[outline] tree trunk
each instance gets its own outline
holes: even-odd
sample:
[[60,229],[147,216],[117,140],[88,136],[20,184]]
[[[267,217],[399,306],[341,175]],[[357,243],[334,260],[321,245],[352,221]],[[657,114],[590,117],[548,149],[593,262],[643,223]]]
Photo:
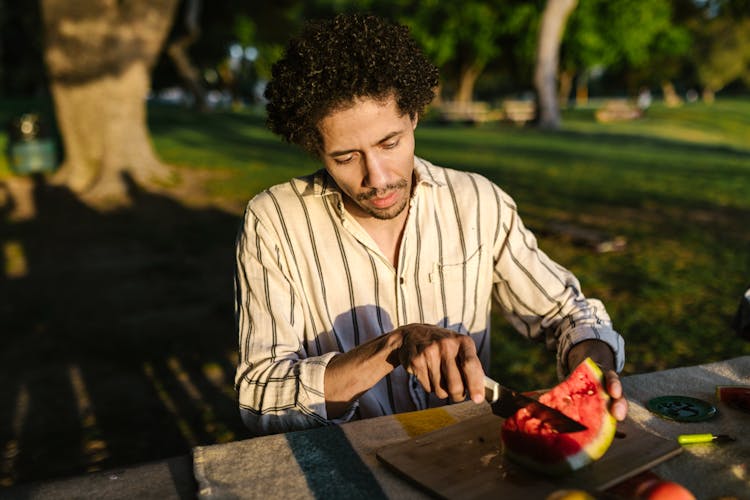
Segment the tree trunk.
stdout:
[[480,65],[474,64],[469,64],[467,65],[462,65],[459,77],[458,87],[455,94],[454,101],[466,103],[472,101],[475,84],[483,69]]
[[198,19],[201,7],[201,0],[186,0],[185,22],[185,26],[187,33],[169,44],[166,51],[174,64],[178,73],[193,96],[194,100],[194,108],[204,112],[207,108],[206,97],[206,90],[202,83],[199,71],[193,64],[187,51],[188,47],[197,41],[200,36],[200,28],[198,23]]
[[702,97],[704,102],[708,104],[710,104],[714,103],[715,99],[715,92],[711,87],[705,86],[702,92]]
[[567,108],[571,92],[573,85],[574,76],[574,72],[569,70],[565,70],[560,72],[559,82],[558,101],[561,108],[563,109]]
[[539,126],[545,128],[560,128],[560,113],[557,98],[557,75],[559,63],[559,49],[565,26],[568,17],[577,4],[577,0],[548,0],[541,21],[537,51],[537,60],[534,80],[538,95],[540,115]]
[[41,0],[45,34],[45,56],[58,124],[65,151],[64,163],[52,180],[91,200],[118,203],[127,202],[127,175],[144,185],[169,179],[171,170],[160,162],[151,146],[146,119],[146,98],[150,88],[150,71],[162,47],[174,16],[177,0],[79,0],[75,2],[64,0]]
[[588,104],[589,96],[589,91],[588,82],[589,80],[587,70],[580,74],[576,84],[576,106],[584,106]]

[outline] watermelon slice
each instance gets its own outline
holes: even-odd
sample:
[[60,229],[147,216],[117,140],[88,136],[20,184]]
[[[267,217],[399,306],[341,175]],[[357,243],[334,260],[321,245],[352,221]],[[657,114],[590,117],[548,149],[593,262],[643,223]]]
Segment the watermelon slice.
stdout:
[[506,455],[512,460],[547,474],[558,475],[579,469],[603,456],[613,441],[616,429],[616,419],[609,413],[608,406],[610,398],[604,387],[603,373],[591,359],[587,358],[562,382],[538,399],[542,402],[559,410],[568,416],[586,426],[587,430],[571,433],[559,433],[524,408],[504,421],[501,430],[501,437]]
[[749,412],[750,412],[750,386],[730,386],[720,385],[716,387],[716,395],[718,400],[725,403],[731,407]]

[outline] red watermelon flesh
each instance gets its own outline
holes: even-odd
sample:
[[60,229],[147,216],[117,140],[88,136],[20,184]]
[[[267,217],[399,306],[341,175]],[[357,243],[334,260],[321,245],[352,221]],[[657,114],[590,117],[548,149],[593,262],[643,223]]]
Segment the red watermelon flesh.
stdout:
[[608,406],[610,398],[604,387],[603,375],[599,367],[588,357],[562,382],[539,398],[541,402],[559,410],[568,416],[586,426],[587,430],[571,433],[559,433],[524,408],[504,421],[501,431],[501,436],[505,452],[510,459],[546,473],[558,474],[579,469],[604,455],[611,444],[616,430],[616,419],[609,413]]
[[750,412],[750,386],[734,386],[718,385],[716,389],[717,398],[723,402],[734,408]]

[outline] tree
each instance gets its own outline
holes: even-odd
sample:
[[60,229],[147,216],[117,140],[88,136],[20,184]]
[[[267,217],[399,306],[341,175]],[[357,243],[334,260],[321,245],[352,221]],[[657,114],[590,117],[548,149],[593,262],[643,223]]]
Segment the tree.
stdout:
[[317,0],[305,3],[305,12],[309,18],[344,11],[373,12],[406,25],[431,61],[440,68],[442,80],[448,83],[442,87],[452,94],[448,99],[459,102],[471,101],[474,97],[474,90],[477,80],[487,65],[505,49],[500,41],[502,36],[525,27],[525,23],[518,21],[527,19],[529,11],[537,8],[526,0],[465,0],[460,2],[437,0],[392,0],[387,2],[371,0]]
[[535,57],[531,48],[536,45],[537,22],[540,14],[538,1],[518,0],[477,0],[462,2],[433,1],[411,1],[407,7],[399,11],[398,20],[407,25],[433,62],[440,67],[441,73],[453,91],[451,99],[459,102],[473,99],[475,87],[480,76],[484,74],[488,67],[494,64],[494,70],[503,69],[514,77],[525,81],[526,75],[518,69],[525,64],[518,62]]
[[[690,49],[690,37],[686,30],[674,19],[673,0],[630,0],[626,2],[614,2],[607,0],[587,0],[579,5],[570,17],[561,52],[563,81],[570,82],[577,75],[579,88],[577,94],[583,101],[588,95],[588,75],[595,69],[620,70],[642,80],[654,80],[661,82],[670,79],[679,71],[681,64],[680,56]],[[644,81],[639,82],[629,81],[630,91],[635,91],[635,87],[650,82]],[[570,86],[562,93],[567,97]]]
[[94,200],[124,201],[127,187],[122,176],[127,173],[140,184],[147,185],[170,176],[171,170],[157,158],[150,141],[146,120],[146,98],[150,88],[150,71],[161,50],[175,13],[178,0],[40,0],[45,39],[44,53],[57,120],[65,151],[65,160],[52,181],[67,185],[73,191]]
[[698,79],[703,87],[703,97],[705,101],[712,102],[716,93],[732,82],[740,79],[750,86],[750,0],[707,0],[701,4],[703,9],[688,22],[696,40],[696,46],[692,55]]
[[567,19],[577,4],[577,0],[548,0],[542,16],[540,28],[537,55],[537,63],[534,80],[538,95],[539,109],[539,126],[543,128],[559,128],[561,119],[557,97],[557,80],[559,64],[559,50]]
[[199,70],[193,63],[187,49],[199,39],[201,32],[199,21],[202,4],[202,0],[184,0],[183,5],[184,11],[183,16],[185,32],[168,42],[166,51],[185,85],[191,93],[194,99],[194,107],[201,111],[206,111],[206,90],[203,84],[203,80]]
[[42,38],[39,33],[40,16],[38,3],[16,2],[9,0],[0,0],[0,95],[16,97],[23,96],[37,96],[43,94],[47,87],[44,66],[42,59]]
[[750,18],[735,20],[724,17],[711,20],[702,30],[704,37],[699,52],[702,56],[696,61],[699,80],[703,86],[703,99],[708,102],[713,102],[715,93],[739,78],[750,84]]
[[[200,0],[183,0],[173,28],[167,39],[164,57],[160,58],[152,73],[154,88],[171,87],[177,85],[183,86],[192,93],[196,107],[200,108],[201,99],[208,96],[208,89],[218,89],[228,92],[238,103],[254,97],[257,91],[256,84],[270,78],[270,66],[280,57],[285,43],[292,34],[298,30],[305,18],[317,17],[301,14],[309,8],[311,2],[302,3],[297,0],[257,0],[250,2],[243,0],[223,0],[219,2],[204,2]],[[211,111],[209,105],[204,111]]]
[[503,30],[504,10],[493,2],[479,0],[459,2],[426,1],[422,0],[407,6],[398,17],[399,21],[409,26],[414,36],[434,63],[443,70],[443,75],[456,74],[452,100],[459,102],[472,101],[475,84],[488,62],[502,50],[497,42],[499,34]]

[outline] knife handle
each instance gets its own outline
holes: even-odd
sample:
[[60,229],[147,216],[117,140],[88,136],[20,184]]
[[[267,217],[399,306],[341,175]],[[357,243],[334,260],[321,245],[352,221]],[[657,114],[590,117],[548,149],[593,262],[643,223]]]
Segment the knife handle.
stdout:
[[500,385],[495,381],[489,377],[485,375],[484,382],[485,393],[485,397],[486,401],[490,403],[494,402],[498,400],[500,396]]

